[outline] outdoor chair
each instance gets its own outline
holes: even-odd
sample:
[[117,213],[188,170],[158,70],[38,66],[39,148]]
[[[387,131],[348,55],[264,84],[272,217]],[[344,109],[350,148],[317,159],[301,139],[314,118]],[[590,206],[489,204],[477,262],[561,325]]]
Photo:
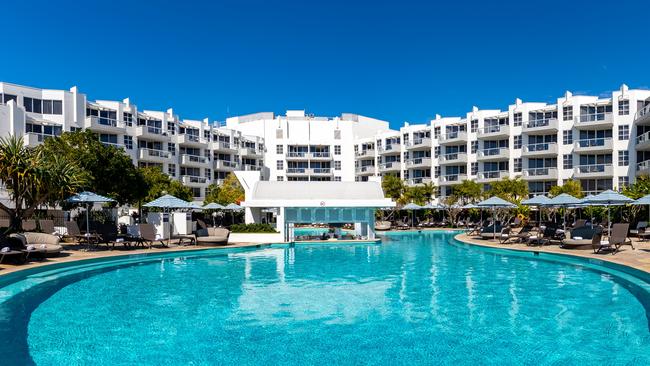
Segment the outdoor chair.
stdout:
[[526,224],[517,234],[516,232],[515,238],[516,236],[518,242],[527,242],[528,240],[534,233],[537,228],[530,224]]
[[631,240],[628,236],[629,223],[618,223],[612,225],[611,232],[611,236],[607,239],[609,239],[610,245],[614,245],[615,251],[613,252],[619,251],[623,245],[630,245],[634,250],[634,247]]
[[44,219],[38,221],[39,227],[41,232],[49,234],[55,234],[56,231],[54,225],[54,221],[52,220],[48,220]]
[[594,235],[592,239],[592,248],[595,254],[597,254],[601,252],[606,250],[611,251],[615,251],[615,249],[609,241],[603,241],[602,238],[602,233],[599,232],[595,234]]
[[633,229],[628,232],[632,235],[640,236],[640,233],[643,232],[647,229],[648,223],[647,221],[639,221],[637,224],[636,229]]
[[195,220],[197,221],[197,225],[199,226],[199,229],[207,229],[208,227],[206,223],[202,220],[200,219]]
[[67,232],[66,237],[71,238],[78,241],[80,243],[85,242],[89,248],[92,244],[96,244],[100,237],[97,234],[88,232],[82,234],[79,227],[75,221],[67,221],[65,225]]
[[583,219],[579,219],[574,223],[573,228],[585,227],[587,220]]
[[501,244],[505,244],[509,242],[512,239],[518,238],[517,234],[512,232],[512,228],[509,226],[502,229],[500,234],[499,237],[499,243]]
[[[17,246],[21,250],[31,247],[38,250],[32,251],[39,256],[47,257],[58,256],[61,252],[63,248],[60,244],[60,239],[58,236],[50,234],[37,232],[25,232],[12,234],[9,236],[15,241]],[[18,246],[18,241],[22,245]]]
[[157,238],[155,231],[154,224],[139,224],[140,234],[140,242],[142,245],[147,244],[150,249],[155,242],[159,242],[162,246],[167,247],[165,243],[162,238]]
[[37,227],[36,226],[36,221],[32,219],[27,219],[29,220],[22,220],[22,229],[25,231],[35,231]]

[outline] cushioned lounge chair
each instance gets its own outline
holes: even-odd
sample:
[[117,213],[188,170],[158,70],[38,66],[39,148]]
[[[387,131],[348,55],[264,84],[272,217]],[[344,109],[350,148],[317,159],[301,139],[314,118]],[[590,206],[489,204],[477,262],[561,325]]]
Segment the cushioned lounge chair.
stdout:
[[615,250],[614,252],[619,251],[623,245],[630,245],[634,249],[631,239],[628,237],[629,223],[617,223],[612,226],[611,231],[611,235],[609,239],[610,244],[614,246]]
[[568,233],[568,237],[562,240],[561,247],[567,249],[572,249],[589,247],[592,243],[592,239],[594,235],[602,233],[602,228],[598,226],[594,227],[586,226],[578,227],[573,229]]
[[20,241],[25,248],[32,246],[45,257],[49,257],[58,256],[61,252],[63,248],[61,247],[59,237],[51,234],[34,232],[26,232],[18,234],[11,234],[10,237],[15,238]]
[[155,244],[153,243],[159,242],[162,246],[167,247],[166,243],[160,238],[156,238],[155,228],[153,224],[140,224],[139,227],[140,233],[139,242],[143,245],[148,245],[149,249]]
[[40,230],[44,233],[56,235],[56,232],[53,220],[49,220],[45,219],[43,220],[39,220],[39,222],[38,222]]
[[502,244],[506,244],[510,242],[511,240],[516,239],[518,238],[518,234],[512,232],[512,228],[509,226],[507,227],[502,229],[500,234],[499,237],[499,243]]
[[196,235],[196,240],[197,244],[206,245],[227,245],[230,231],[224,228],[208,228],[206,229],[197,230]]
[[375,230],[382,231],[390,230],[391,226],[391,223],[388,221],[377,221],[375,224]]
[[27,220],[23,220],[21,225],[23,230],[26,231],[34,231],[37,229],[36,222],[35,220],[31,219]]
[[602,251],[610,251],[615,252],[615,247],[608,241],[603,241],[602,238],[602,234],[603,233],[599,232],[595,234],[594,235],[592,239],[592,248],[595,254],[597,254],[601,252]]
[[640,236],[640,233],[645,233],[646,229],[647,229],[648,223],[647,221],[641,221],[637,223],[636,229],[633,229],[629,231],[630,235]]
[[480,234],[481,238],[487,239],[491,239],[498,238],[501,233],[502,227],[498,222],[496,226],[492,225],[487,226],[482,229]]

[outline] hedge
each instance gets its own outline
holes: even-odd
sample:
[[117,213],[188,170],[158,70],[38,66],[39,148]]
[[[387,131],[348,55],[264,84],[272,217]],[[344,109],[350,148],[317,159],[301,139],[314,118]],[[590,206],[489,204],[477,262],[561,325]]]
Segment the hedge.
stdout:
[[233,233],[277,233],[274,227],[269,224],[254,223],[252,224],[235,224],[231,225],[230,230]]

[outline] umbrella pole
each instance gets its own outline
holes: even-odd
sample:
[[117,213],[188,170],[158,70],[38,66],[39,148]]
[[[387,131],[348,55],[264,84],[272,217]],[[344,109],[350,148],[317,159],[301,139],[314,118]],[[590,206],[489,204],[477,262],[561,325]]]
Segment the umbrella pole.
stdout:
[[86,217],[86,234],[87,246],[87,250],[90,250],[90,234],[89,219],[90,203],[87,204]]
[[610,213],[610,209],[609,205],[607,205],[608,221],[608,241],[611,235],[611,230]]
[[496,239],[496,210],[494,206],[493,209],[493,238]]

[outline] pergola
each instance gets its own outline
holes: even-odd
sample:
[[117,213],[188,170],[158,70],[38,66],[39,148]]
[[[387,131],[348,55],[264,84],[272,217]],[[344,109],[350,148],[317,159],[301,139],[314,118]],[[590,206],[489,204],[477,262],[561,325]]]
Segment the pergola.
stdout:
[[285,241],[294,241],[293,228],[295,224],[312,224],[316,223],[331,224],[355,223],[355,233],[373,240],[374,236],[375,211],[377,208],[394,207],[395,203],[384,196],[380,183],[375,181],[365,182],[302,181],[260,181],[258,172],[235,172],[245,190],[245,201],[241,203],[245,210],[245,217],[246,223],[257,223],[262,221],[263,213],[271,209],[275,209],[276,215],[277,230],[281,233]]

